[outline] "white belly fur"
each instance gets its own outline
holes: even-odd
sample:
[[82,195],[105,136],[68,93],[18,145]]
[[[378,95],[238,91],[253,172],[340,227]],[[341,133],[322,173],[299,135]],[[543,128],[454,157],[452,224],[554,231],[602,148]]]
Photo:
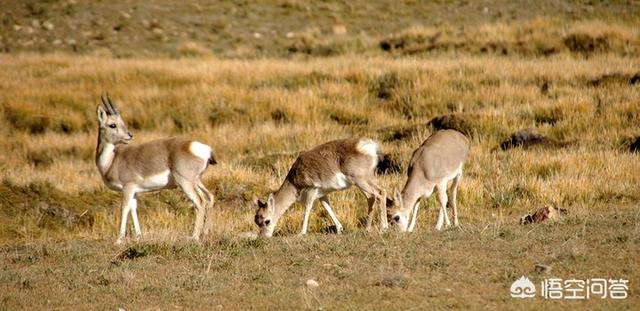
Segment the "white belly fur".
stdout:
[[146,177],[143,181],[141,187],[147,190],[156,189],[165,187],[169,182],[170,172],[171,171],[167,170],[160,173]]
[[345,189],[351,186],[351,184],[345,175],[341,173],[337,173],[334,177],[330,185],[329,186],[330,189],[335,190],[340,190]]

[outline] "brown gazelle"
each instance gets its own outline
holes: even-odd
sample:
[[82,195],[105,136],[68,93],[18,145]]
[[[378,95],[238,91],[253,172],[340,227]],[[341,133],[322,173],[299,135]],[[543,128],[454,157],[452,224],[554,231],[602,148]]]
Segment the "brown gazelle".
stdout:
[[343,228],[330,205],[327,195],[332,192],[346,189],[353,185],[359,188],[367,198],[368,204],[367,230],[371,230],[375,209],[376,201],[380,208],[380,223],[383,230],[387,228],[386,209],[386,199],[384,193],[373,181],[374,170],[378,162],[378,144],[372,140],[364,138],[353,138],[327,142],[300,154],[290,169],[283,183],[275,193],[269,195],[267,202],[258,201],[258,207],[255,217],[255,222],[260,228],[260,235],[264,237],[271,237],[278,221],[291,205],[297,201],[301,202],[305,207],[303,223],[300,235],[306,234],[308,227],[310,215],[314,201],[318,199],[331,218],[339,234]]
[[136,145],[127,145],[133,138],[120,114],[107,95],[101,97],[102,104],[97,107],[97,115],[99,123],[99,130],[96,157],[96,164],[104,182],[110,189],[123,192],[121,221],[120,230],[116,243],[121,243],[125,237],[127,220],[130,212],[131,213],[136,236],[140,236],[141,232],[137,214],[137,193],[171,188],[178,186],[195,205],[196,215],[193,238],[198,240],[204,224],[207,210],[213,205],[213,196],[205,187],[200,179],[209,164],[217,164],[211,147],[200,142],[176,138],[160,139]]
[[435,188],[437,189],[440,208],[436,229],[441,231],[444,221],[446,226],[450,226],[450,221],[446,211],[448,201],[447,192],[447,185],[451,180],[450,195],[450,203],[453,208],[454,226],[458,226],[457,198],[457,188],[462,176],[462,170],[469,151],[469,141],[464,135],[454,130],[443,130],[435,133],[426,139],[420,147],[415,150],[409,164],[407,181],[401,193],[395,190],[392,202],[393,206],[389,211],[389,220],[392,226],[399,230],[412,232],[415,228],[419,206],[419,197],[429,198]]

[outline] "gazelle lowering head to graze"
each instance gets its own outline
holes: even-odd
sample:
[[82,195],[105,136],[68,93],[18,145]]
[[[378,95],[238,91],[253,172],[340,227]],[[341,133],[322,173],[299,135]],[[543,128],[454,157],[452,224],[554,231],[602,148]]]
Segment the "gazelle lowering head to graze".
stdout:
[[293,164],[280,188],[274,193],[269,195],[267,202],[257,201],[258,207],[255,217],[255,223],[260,227],[260,235],[264,237],[271,237],[278,221],[291,205],[297,201],[301,202],[305,207],[301,236],[306,234],[310,215],[314,201],[318,199],[331,218],[339,234],[343,228],[330,205],[327,195],[332,192],[346,189],[353,185],[359,188],[367,198],[368,204],[367,230],[371,230],[375,204],[379,201],[381,229],[387,229],[385,194],[377,187],[373,180],[374,170],[378,162],[378,144],[372,140],[364,138],[356,139],[352,138],[327,142],[301,154]]
[[458,185],[462,176],[462,170],[469,151],[469,141],[464,135],[454,130],[441,130],[428,137],[419,148],[414,151],[408,167],[408,178],[402,192],[394,191],[394,197],[391,201],[393,206],[389,211],[389,220],[392,226],[403,232],[407,231],[412,232],[415,228],[419,206],[419,197],[428,198],[436,187],[441,206],[435,230],[441,230],[444,221],[448,227],[450,223],[446,208],[448,200],[447,191],[448,182],[452,181],[449,198],[453,208],[454,226],[458,226],[458,216],[456,198]]
[[137,215],[137,202],[136,198],[138,193],[171,188],[178,186],[194,204],[196,209],[196,219],[193,234],[193,239],[198,239],[204,224],[207,209],[213,204],[213,196],[205,187],[200,179],[209,164],[217,164],[210,146],[198,142],[176,138],[156,140],[136,145],[128,145],[133,137],[109,97],[101,96],[102,104],[97,107],[97,115],[99,123],[99,130],[96,154],[96,164],[104,182],[110,189],[123,192],[121,225],[119,234],[116,243],[121,243],[125,236],[128,216],[131,212],[136,236],[140,236],[141,232]]

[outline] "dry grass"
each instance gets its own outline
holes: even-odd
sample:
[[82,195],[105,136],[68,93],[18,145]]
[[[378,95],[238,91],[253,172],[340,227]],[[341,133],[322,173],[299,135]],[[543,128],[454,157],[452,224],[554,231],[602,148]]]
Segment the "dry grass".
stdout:
[[[0,155],[2,173],[7,189],[25,187],[34,182],[54,185],[54,189],[73,196],[104,190],[93,163],[96,95],[105,89],[110,91],[139,141],[173,135],[193,137],[211,144],[219,155],[221,164],[211,169],[205,178],[206,185],[215,190],[221,209],[236,216],[218,220],[213,225],[234,231],[251,229],[250,199],[254,193],[261,197],[278,186],[297,153],[327,140],[356,135],[370,136],[381,141],[386,152],[394,153],[404,166],[412,151],[430,132],[425,123],[435,116],[454,112],[468,117],[473,147],[461,196],[462,206],[470,204],[477,207],[463,214],[471,220],[484,218],[492,207],[517,214],[541,204],[552,203],[575,209],[589,209],[591,205],[627,203],[638,199],[636,190],[640,182],[636,156],[625,151],[622,140],[638,134],[638,87],[624,82],[592,87],[588,81],[613,72],[631,76],[629,69],[639,65],[634,59],[606,57],[583,60],[562,57],[542,60],[480,58],[400,59],[396,60],[340,58],[299,62],[277,61],[119,60],[57,56],[6,57],[0,60],[6,70],[0,78],[2,82],[3,136],[0,143],[7,152]],[[576,142],[570,149],[494,152],[495,147],[512,132],[523,127],[533,127],[555,139]],[[335,195],[348,229],[355,230],[363,199],[355,191]],[[402,186],[404,175],[381,176],[380,182],[388,190]],[[101,202],[102,210],[89,209],[101,218],[117,219],[102,214],[111,214],[114,201]],[[409,126],[413,134],[396,140],[388,135],[394,128]],[[151,210],[142,213],[158,213],[161,195],[150,195]],[[6,225],[4,239],[16,240],[25,236]],[[151,229],[156,227],[153,215],[145,221]],[[70,199],[68,208],[80,210]],[[323,223],[316,221],[313,227],[317,231]],[[545,92],[540,90],[543,83],[550,85]]]
[[[0,56],[0,149],[0,207],[0,234],[5,270],[0,275],[3,292],[8,292],[1,304],[7,308],[109,305],[137,309],[149,306],[228,307],[241,303],[254,308],[410,307],[410,301],[432,302],[439,306],[462,308],[482,304],[504,307],[514,302],[507,294],[509,284],[520,274],[531,274],[535,261],[552,262],[561,277],[630,277],[633,297],[624,304],[590,301],[594,308],[627,308],[637,301],[638,267],[634,257],[639,245],[638,206],[640,184],[638,155],[628,152],[624,142],[640,134],[640,88],[628,81],[640,64],[637,59],[605,54],[579,59],[568,55],[529,59],[517,57],[473,56],[422,58],[345,57],[299,61],[274,60],[160,59],[118,59],[56,55]],[[241,242],[234,237],[240,232],[254,230],[252,195],[263,196],[279,185],[298,152],[330,139],[359,135],[375,138],[405,166],[412,152],[433,130],[425,125],[433,117],[454,112],[467,119],[473,147],[459,196],[463,229],[434,234],[435,199],[427,200],[415,236],[363,235],[360,221],[366,210],[364,197],[354,190],[334,194],[332,200],[347,232],[345,236],[313,235],[307,239],[279,238],[274,241]],[[187,202],[177,190],[144,195],[139,203],[144,241],[124,249],[111,246],[119,220],[118,195],[105,189],[93,162],[96,134],[95,110],[100,92],[108,89],[139,142],[179,134],[209,143],[216,150],[220,164],[209,169],[204,179],[218,200],[210,218],[213,231],[203,244],[186,244],[182,238],[191,230],[193,215]],[[531,126],[551,138],[576,143],[562,149],[494,150],[512,131]],[[568,209],[570,219],[556,224],[527,228],[515,224],[523,213],[549,203]],[[41,201],[85,216],[83,221],[71,224],[37,209]],[[300,228],[301,209],[296,205],[281,222],[280,235],[292,235]],[[378,176],[379,183],[388,191],[403,186],[403,173]],[[330,221],[321,215],[313,215],[310,232],[324,232]],[[303,288],[301,284],[310,276],[322,283],[319,292]],[[143,254],[137,260],[111,259],[123,251]],[[44,294],[47,302],[22,299],[31,293]],[[592,81],[613,73],[618,77],[596,85]],[[52,288],[45,285],[43,274],[56,279]],[[532,307],[546,308],[550,305],[539,299]],[[207,305],[199,305],[199,295],[207,296]],[[399,298],[406,291],[411,299]]]

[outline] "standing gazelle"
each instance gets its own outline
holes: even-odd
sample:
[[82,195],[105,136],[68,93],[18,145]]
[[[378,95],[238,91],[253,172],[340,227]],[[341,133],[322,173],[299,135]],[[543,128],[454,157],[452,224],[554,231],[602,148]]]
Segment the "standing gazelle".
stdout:
[[121,243],[125,236],[128,216],[131,212],[136,236],[140,236],[141,232],[137,215],[137,193],[146,192],[170,188],[178,186],[195,205],[196,217],[194,229],[192,237],[197,240],[204,225],[207,210],[213,205],[213,196],[205,187],[200,179],[209,164],[217,164],[211,147],[200,142],[174,138],[156,140],[136,145],[127,145],[133,138],[118,111],[109,98],[107,93],[107,97],[101,96],[102,104],[97,107],[97,115],[99,123],[99,130],[96,157],[96,164],[104,182],[110,189],[123,192],[121,225],[119,234],[116,243]]
[[260,235],[264,237],[271,237],[278,221],[293,203],[300,201],[305,207],[301,236],[307,233],[309,218],[314,201],[318,199],[331,218],[339,234],[343,228],[330,205],[327,195],[332,192],[346,189],[353,185],[357,186],[367,198],[368,204],[367,230],[371,230],[376,201],[380,207],[380,223],[383,230],[387,228],[386,209],[386,196],[373,181],[374,170],[378,162],[378,144],[372,140],[364,138],[357,139],[352,138],[327,142],[300,154],[290,169],[283,183],[275,193],[269,195],[267,202],[258,201],[258,207],[255,217],[255,222],[260,228]]
[[393,207],[389,211],[389,219],[392,226],[403,232],[407,231],[412,232],[415,228],[419,206],[419,197],[428,198],[436,187],[441,206],[435,230],[441,230],[444,222],[446,222],[446,226],[450,226],[450,221],[446,211],[448,201],[447,192],[448,181],[452,181],[450,197],[450,201],[453,208],[454,226],[458,226],[457,197],[457,188],[462,176],[462,169],[469,151],[469,141],[464,135],[454,130],[442,130],[433,134],[425,140],[421,146],[414,151],[408,167],[408,178],[402,192],[394,191]]

